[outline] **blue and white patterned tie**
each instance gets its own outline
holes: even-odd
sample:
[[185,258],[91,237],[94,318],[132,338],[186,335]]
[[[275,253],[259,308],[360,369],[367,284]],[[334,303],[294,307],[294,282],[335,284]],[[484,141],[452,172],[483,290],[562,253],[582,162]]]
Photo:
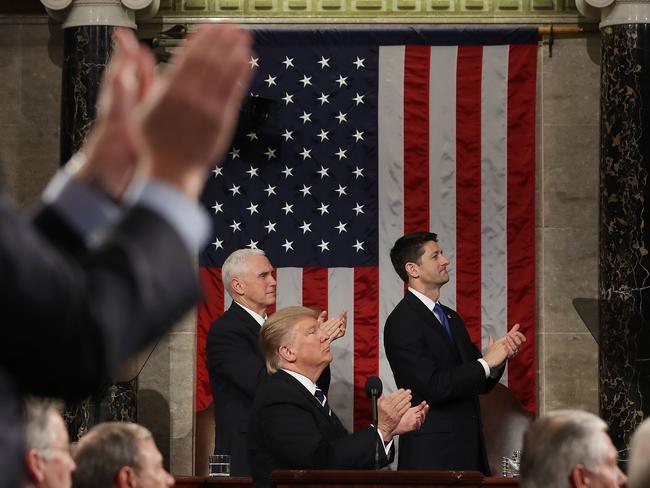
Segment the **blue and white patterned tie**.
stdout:
[[314,396],[327,412],[328,415],[331,415],[331,410],[328,403],[326,398],[323,392],[317,387],[315,391]]

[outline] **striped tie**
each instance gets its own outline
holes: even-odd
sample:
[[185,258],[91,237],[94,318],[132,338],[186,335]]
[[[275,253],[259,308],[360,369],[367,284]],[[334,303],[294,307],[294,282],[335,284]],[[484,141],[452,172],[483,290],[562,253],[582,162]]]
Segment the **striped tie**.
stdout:
[[317,387],[314,394],[315,397],[321,405],[327,412],[328,415],[331,415],[331,410],[328,403],[326,398],[323,392]]

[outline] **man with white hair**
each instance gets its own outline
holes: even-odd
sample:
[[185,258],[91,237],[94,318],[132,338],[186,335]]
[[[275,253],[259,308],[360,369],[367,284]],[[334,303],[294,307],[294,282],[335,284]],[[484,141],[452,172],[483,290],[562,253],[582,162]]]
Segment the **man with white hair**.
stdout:
[[162,456],[157,447],[150,431],[141,425],[127,422],[106,422],[96,426],[81,438],[74,455],[78,467],[73,476],[73,488],[168,488],[175,484],[174,477],[164,469]]
[[619,468],[617,462],[617,452],[607,433],[607,424],[594,414],[577,410],[557,410],[536,420],[525,432],[520,469],[520,488],[578,488],[589,487],[616,488],[625,486],[626,477]]
[[25,488],[71,488],[71,474],[75,468],[75,464],[71,456],[68,433],[63,419],[60,412],[62,406],[53,401],[28,398],[25,403],[24,417],[25,421]]
[[645,419],[633,434],[630,445],[630,454],[628,468],[628,488],[640,488],[650,486],[650,420]]
[[[235,251],[225,260],[221,270],[223,286],[234,301],[227,311],[213,323],[208,334],[206,348],[207,364],[214,401],[215,419],[215,454],[231,454],[231,476],[249,476],[251,471],[248,460],[247,437],[250,410],[257,389],[267,376],[264,360],[258,345],[260,329],[267,317],[267,309],[276,302],[276,281],[273,274],[273,266],[261,249],[240,249]],[[324,322],[324,314],[320,318],[321,327],[333,339],[344,335],[346,323],[346,312],[330,320]],[[327,367],[318,381],[319,387],[327,393],[331,374]]]

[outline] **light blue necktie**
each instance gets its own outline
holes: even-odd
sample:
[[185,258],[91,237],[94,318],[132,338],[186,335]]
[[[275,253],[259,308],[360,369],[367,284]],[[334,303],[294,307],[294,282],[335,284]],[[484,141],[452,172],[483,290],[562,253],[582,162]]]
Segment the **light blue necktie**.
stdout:
[[444,328],[449,338],[454,342],[449,323],[446,315],[441,307],[439,303],[435,303],[433,311],[438,318],[441,324]]

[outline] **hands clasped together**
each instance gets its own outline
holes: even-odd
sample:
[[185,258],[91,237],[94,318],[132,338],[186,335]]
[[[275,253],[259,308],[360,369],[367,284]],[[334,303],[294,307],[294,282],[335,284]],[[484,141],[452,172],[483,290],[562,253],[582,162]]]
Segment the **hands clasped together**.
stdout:
[[411,390],[400,389],[388,395],[383,395],[379,398],[377,403],[378,415],[378,430],[380,431],[385,442],[389,441],[394,436],[419,429],[424,421],[429,409],[428,404],[424,401],[418,405],[411,407],[411,401],[412,397]]
[[526,341],[525,337],[519,330],[521,326],[517,322],[505,336],[497,340],[492,337],[490,339],[488,349],[484,355],[483,358],[491,369],[499,366],[507,359],[512,358],[518,354],[520,349]]

